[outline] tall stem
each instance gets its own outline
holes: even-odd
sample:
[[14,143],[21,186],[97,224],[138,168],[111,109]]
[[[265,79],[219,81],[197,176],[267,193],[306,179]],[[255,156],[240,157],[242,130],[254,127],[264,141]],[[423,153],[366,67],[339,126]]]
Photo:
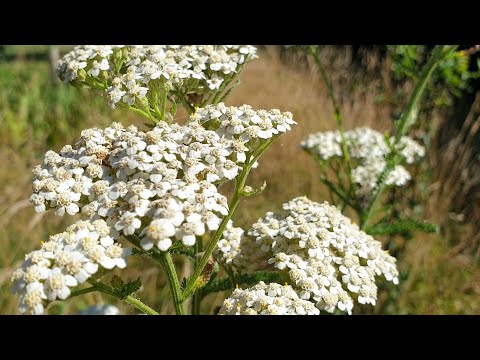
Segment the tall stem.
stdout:
[[[200,309],[201,303],[203,296],[203,289],[199,289],[198,291],[193,294],[192,301],[192,315],[199,315],[200,313]],[[202,241],[203,239],[202,237],[198,237],[196,242],[195,245],[195,254],[197,254],[203,251],[203,245]],[[197,261],[195,261],[195,266],[197,266]]]
[[248,159],[239,177],[235,183],[235,191],[229,206],[229,211],[222,221],[214,236],[210,241],[207,246],[202,257],[199,261],[193,274],[189,279],[183,293],[183,301],[184,301],[195,293],[198,287],[198,281],[207,263],[223,233],[226,227],[228,222],[232,217],[241,198],[244,194],[244,189],[247,177],[253,165],[263,153],[279,136],[276,136],[260,146]]
[[334,109],[334,113],[335,121],[340,133],[341,137],[341,145],[342,153],[346,163],[349,181],[349,192],[352,193],[353,197],[356,198],[355,193],[356,192],[355,187],[352,176],[352,172],[351,159],[347,145],[345,133],[343,125],[343,120],[341,114],[340,108],[335,96],[332,83],[331,83],[321,62],[319,57],[318,48],[315,46],[310,46],[309,49],[314,58],[315,62],[320,73],[321,77],[327,88],[327,92],[332,102]]
[[[445,52],[443,45],[436,45],[432,52],[432,54],[423,69],[420,77],[408,102],[406,111],[402,115],[398,122],[395,140],[393,147],[398,144],[401,139],[406,133],[410,126],[413,125],[417,117],[421,99],[429,79],[438,63],[445,55],[456,49],[456,47],[452,47]],[[394,156],[390,156],[383,172],[379,178],[380,182],[377,189],[374,193],[369,205],[362,215],[362,224],[361,228],[364,229],[368,226],[372,216],[379,204],[381,196],[385,188],[385,179],[388,174],[394,167]]]
[[180,285],[173,261],[172,256],[169,252],[160,252],[159,257],[166,273],[168,280],[174,303],[175,308],[177,315],[185,315],[185,311],[184,306],[182,300],[182,293]]
[[159,262],[167,275],[169,285],[172,295],[176,312],[177,314],[181,315],[185,315],[185,310],[181,300],[182,294],[180,285],[171,254],[168,252],[163,252],[153,246],[151,252],[143,250],[140,244],[140,239],[135,235],[129,235],[124,237],[139,249],[143,254],[151,257]]

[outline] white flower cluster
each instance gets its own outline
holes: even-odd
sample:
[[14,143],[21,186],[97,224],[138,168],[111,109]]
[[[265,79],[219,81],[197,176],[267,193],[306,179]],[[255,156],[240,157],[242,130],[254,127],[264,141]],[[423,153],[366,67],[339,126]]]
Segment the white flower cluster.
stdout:
[[240,246],[240,253],[252,254],[263,251],[268,259],[268,263],[287,274],[294,288],[302,299],[315,301],[318,308],[332,313],[336,308],[351,313],[355,302],[375,305],[377,294],[376,277],[382,275],[389,281],[398,284],[398,272],[395,265],[396,259],[383,250],[380,242],[363,232],[335,207],[325,203],[321,204],[311,201],[305,197],[298,197],[283,205],[284,211],[278,214],[270,212],[256,222],[242,239]]
[[[385,158],[391,151],[382,134],[370,128],[362,127],[345,132],[346,143],[351,159],[355,159],[359,162],[352,168],[352,176],[354,181],[359,185],[358,192],[359,195],[367,196],[376,188],[379,177],[385,169],[386,163]],[[332,158],[342,156],[341,141],[341,135],[339,131],[329,131],[311,134],[301,142],[301,146],[315,157],[327,161]],[[425,156],[425,148],[413,140],[404,136],[400,140],[396,147],[397,151],[404,159],[407,164],[411,164],[418,158]],[[404,186],[411,178],[409,172],[401,165],[397,165],[387,176],[385,180],[386,185]]]
[[40,249],[27,254],[21,268],[17,269],[12,275],[13,287],[13,292],[20,294],[20,301],[19,312],[30,314],[43,314],[46,302],[58,299],[65,300],[71,293],[71,288],[83,283],[98,271],[100,266],[106,269],[125,268],[126,264],[125,257],[131,254],[131,249],[123,248],[111,238],[111,230],[104,220],[97,220],[92,222],[88,221],[79,221],[67,228],[65,232],[51,236],[48,242],[43,243]]
[[241,243],[243,239],[244,235],[244,230],[239,227],[233,227],[231,219],[227,224],[227,228],[223,231],[222,237],[217,244],[217,246],[214,251],[214,256],[216,261],[224,265],[228,265],[238,258],[241,250]]
[[224,81],[230,79],[239,72],[244,64],[257,57],[255,47],[247,45],[140,45],[111,46],[82,45],[76,47],[59,61],[57,71],[61,79],[67,82],[75,81],[88,86],[106,91],[109,104],[112,108],[120,101],[132,106],[136,101],[144,98],[149,90],[161,84],[166,84],[167,89],[173,87],[182,94],[202,94],[212,90],[218,90]]
[[45,155],[44,164],[35,168],[33,185],[34,193],[30,199],[37,212],[45,211],[47,207],[56,208],[56,215],[82,213],[93,219],[104,218],[109,225],[125,235],[136,234],[142,236],[142,247],[147,250],[155,245],[164,252],[170,247],[174,238],[189,246],[195,244],[195,237],[217,229],[223,216],[228,213],[227,199],[216,190],[218,182],[234,179],[239,174],[244,149],[238,149],[232,140],[221,138],[215,131],[206,130],[194,121],[185,126],[161,123],[149,132],[143,132],[132,126],[126,128],[116,122],[104,130],[94,129],[83,130],[79,141],[75,147],[67,145],[58,153],[50,151]]
[[104,304],[100,305],[97,305],[91,306],[78,312],[77,315],[120,315],[120,311],[119,310],[116,306],[109,304]]
[[199,122],[208,128],[215,129],[220,135],[230,139],[235,139],[241,148],[241,143],[256,143],[257,140],[261,141],[269,139],[276,135],[290,131],[293,124],[298,124],[293,120],[291,112],[283,112],[277,109],[267,110],[254,110],[250,105],[245,105],[238,107],[231,106],[227,107],[223,102],[216,105],[208,105],[202,108],[197,109],[195,113],[191,115],[191,119]]
[[225,299],[218,315],[318,315],[320,312],[312,302],[299,298],[297,294],[291,286],[272,283],[267,285],[262,281],[252,287],[247,289],[235,289],[229,298]]

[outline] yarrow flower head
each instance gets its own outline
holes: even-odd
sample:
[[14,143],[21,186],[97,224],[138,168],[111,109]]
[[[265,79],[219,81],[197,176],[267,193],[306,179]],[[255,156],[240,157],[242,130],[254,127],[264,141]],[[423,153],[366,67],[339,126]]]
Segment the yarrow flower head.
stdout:
[[231,219],[227,224],[227,226],[223,233],[222,237],[217,244],[217,246],[214,251],[214,256],[216,261],[224,265],[232,264],[232,261],[238,261],[239,256],[241,249],[241,243],[243,239],[245,233],[243,229],[238,227],[233,227]]
[[[92,219],[102,218],[115,230],[126,236],[140,236],[143,249],[148,250],[155,246],[165,252],[177,240],[188,246],[194,245],[197,236],[217,230],[222,219],[228,212],[227,199],[217,191],[217,184],[236,178],[244,167],[248,157],[262,143],[258,139],[245,143],[240,137],[230,136],[226,133],[228,125],[224,124],[210,130],[205,129],[195,116],[184,126],[162,122],[149,131],[143,132],[132,126],[125,128],[116,122],[104,130],[94,128],[82,131],[80,139],[74,146],[67,145],[58,153],[51,151],[46,153],[43,166],[37,166],[34,170],[33,193],[30,200],[38,213],[54,207],[56,215],[81,213]],[[267,114],[272,128],[286,131],[293,122],[291,114],[274,110],[257,112]],[[247,105],[237,109],[252,110]],[[224,105],[220,103],[219,108],[223,109]],[[235,107],[227,111],[235,111]]]
[[58,299],[63,300],[70,296],[72,288],[85,282],[96,273],[100,267],[109,270],[116,267],[122,269],[127,265],[125,258],[131,253],[131,249],[124,248],[111,237],[111,230],[103,219],[92,221],[79,221],[67,228],[65,232],[51,236],[49,240],[41,245],[41,249],[27,254],[21,267],[13,273],[12,279],[14,283],[13,292],[19,294],[20,298],[19,312],[30,314],[42,314],[48,302]]
[[361,230],[346,217],[341,214],[337,208],[326,203],[321,204],[311,201],[305,197],[298,197],[284,204],[282,212],[277,214],[270,212],[256,222],[242,239],[239,252],[252,253],[263,251],[270,264],[287,275],[293,287],[301,299],[315,301],[318,308],[332,313],[335,309],[351,313],[355,302],[375,305],[377,297],[376,277],[383,275],[386,280],[398,284],[398,272],[395,264],[397,260],[382,249],[381,243]]
[[[391,150],[384,136],[380,133],[370,128],[362,127],[345,132],[346,143],[350,156],[357,162],[352,171],[352,178],[358,185],[358,194],[365,196],[369,195],[376,189],[379,178],[386,166],[386,157],[391,151]],[[333,158],[343,156],[341,147],[342,139],[340,131],[328,131],[311,134],[301,142],[301,147],[320,161],[328,161]],[[425,148],[407,136],[403,136],[395,147],[396,152],[403,158],[404,163],[411,164],[417,159],[425,156]],[[396,165],[394,169],[388,174],[385,180],[385,185],[404,186],[411,178],[409,172],[401,165]],[[393,144],[393,138],[389,141]]]
[[132,126],[125,128],[116,122],[104,130],[96,129],[84,130],[79,141],[74,147],[67,145],[58,153],[50,151],[46,154],[43,167],[37,166],[34,171],[33,194],[30,199],[38,213],[53,207],[57,215],[81,213],[92,219],[102,218],[116,231],[127,236],[132,235],[141,236],[143,248],[147,250],[155,245],[164,252],[170,247],[173,241],[178,240],[189,246],[195,244],[195,237],[218,229],[222,217],[228,213],[227,199],[217,191],[216,184],[233,179],[238,175],[243,164],[236,160],[238,156],[232,140],[222,138],[214,131],[206,130],[194,121],[185,126],[161,123],[149,132],[143,132]]
[[316,308],[314,303],[300,298],[291,286],[273,283],[266,284],[262,281],[248,289],[235,289],[229,298],[225,300],[219,312],[219,315],[317,315],[321,312]]
[[201,123],[208,128],[214,128],[219,134],[231,139],[238,140],[244,144],[250,142],[254,143],[258,140],[267,140],[277,135],[291,130],[291,125],[296,124],[291,112],[283,112],[277,109],[267,110],[254,110],[250,105],[245,105],[238,107],[231,106],[227,107],[223,102],[216,105],[209,105],[198,109],[191,117]]
[[[228,82],[242,69],[245,64],[256,57],[256,48],[249,45],[119,45],[84,45],[76,47],[59,61],[57,71],[60,78],[65,82],[85,86],[105,92],[110,106],[115,107],[119,102],[130,106],[146,101],[155,104],[155,95],[157,91],[171,91],[178,94],[209,96],[212,90],[219,90],[223,83]],[[151,98],[147,98],[149,93],[153,93]]]

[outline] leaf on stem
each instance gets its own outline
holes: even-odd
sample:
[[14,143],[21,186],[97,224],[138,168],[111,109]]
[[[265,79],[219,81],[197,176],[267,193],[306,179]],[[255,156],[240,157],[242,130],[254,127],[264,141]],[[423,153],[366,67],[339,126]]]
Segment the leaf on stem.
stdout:
[[414,231],[419,231],[427,233],[435,233],[439,230],[436,225],[425,221],[424,222],[409,218],[398,220],[392,223],[386,222],[381,222],[366,228],[365,232],[371,235],[384,235],[403,234]]
[[121,299],[125,299],[127,296],[131,295],[135,292],[140,288],[142,284],[140,278],[140,277],[135,280],[126,283],[118,276],[116,275],[111,279],[110,283],[112,286],[114,291]]

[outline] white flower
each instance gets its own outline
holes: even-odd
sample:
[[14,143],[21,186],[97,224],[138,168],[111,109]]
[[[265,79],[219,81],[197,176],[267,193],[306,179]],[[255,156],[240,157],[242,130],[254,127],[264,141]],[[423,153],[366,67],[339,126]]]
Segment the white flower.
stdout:
[[102,59],[100,62],[96,60],[95,59],[92,63],[92,67],[87,71],[87,74],[93,77],[98,77],[98,74],[99,76],[101,70],[108,70],[109,68],[109,64],[107,60],[106,59]]
[[47,296],[48,300],[52,301],[57,298],[64,300],[69,296],[71,292],[69,287],[75,287],[77,284],[77,280],[72,276],[63,274],[60,268],[57,267],[52,269],[45,283],[45,289]]
[[318,315],[320,312],[313,303],[299,298],[295,291],[288,285],[283,286],[275,283],[266,284],[262,281],[257,284],[247,289],[235,289],[229,298],[225,300],[222,307],[219,311],[219,315]]
[[148,88],[147,87],[143,87],[136,83],[132,83],[127,86],[128,90],[126,95],[123,96],[123,102],[124,102],[131,106],[135,103],[137,99],[141,99],[145,97],[148,90]]
[[44,308],[43,301],[47,299],[47,297],[44,291],[44,288],[42,284],[38,282],[34,282],[28,284],[26,288],[26,292],[21,296],[19,309],[20,313],[26,313],[35,315],[39,315],[44,312]]
[[115,229],[119,231],[123,231],[124,236],[125,235],[133,235],[137,229],[141,228],[141,220],[137,218],[135,214],[133,213],[127,212],[125,213],[124,213],[122,217],[115,225]]
[[48,242],[43,243],[41,249],[32,252],[26,256],[21,268],[16,270],[12,276],[13,286],[13,292],[20,294],[20,304],[19,309],[20,313],[37,314],[42,314],[48,301],[59,299],[64,300],[71,294],[71,289],[86,281],[97,272],[100,265],[108,269],[115,267],[123,268],[126,266],[125,257],[130,255],[130,249],[124,249],[110,237],[110,227],[102,220],[97,220],[93,222],[85,221],[79,221],[67,228],[65,232],[51,236]]
[[213,74],[211,78],[206,80],[207,82],[208,88],[211,90],[218,90],[223,82],[224,80],[217,75],[218,74]]
[[[375,304],[377,295],[376,277],[382,274],[387,281],[398,283],[398,272],[395,265],[396,260],[383,250],[380,243],[362,231],[340,212],[337,208],[326,203],[321,204],[311,201],[304,197],[294,199],[283,205],[283,211],[277,214],[269,212],[255,223],[247,233],[243,235],[240,243],[234,243],[223,240],[217,253],[217,259],[220,253],[231,254],[234,244],[235,254],[233,265],[240,272],[248,272],[255,270],[252,264],[267,260],[267,263],[279,270],[287,272],[293,287],[301,299],[314,301],[319,309],[332,312],[337,308],[348,313],[352,312],[355,301],[362,304]],[[307,311],[294,306],[295,311]],[[263,250],[264,255],[259,257]]]
[[[156,91],[160,88],[168,88],[178,93],[203,94],[209,90],[218,89],[224,81],[230,81],[245,65],[249,61],[257,57],[255,47],[247,45],[238,46],[214,45],[149,45],[145,46],[131,45],[84,45],[76,47],[59,61],[57,71],[61,79],[66,82],[77,80],[81,85],[89,87],[94,86],[88,79],[78,78],[78,70],[83,68],[90,77],[98,77],[102,70],[102,81],[106,82],[108,90],[109,105],[113,107],[119,101],[119,97],[123,95],[123,101],[131,106],[135,106],[136,99],[141,98],[145,95],[135,88],[141,84],[146,85],[145,89]],[[119,69],[116,67],[120,58],[126,66]],[[123,85],[127,90],[128,94],[119,95],[123,90]]]
[[[358,195],[368,196],[376,189],[379,178],[386,166],[386,157],[392,152],[384,136],[380,133],[372,129],[362,127],[351,130],[345,132],[345,138],[348,151],[351,158],[358,159],[358,165],[352,169],[352,177],[354,182],[358,184]],[[311,134],[301,142],[301,147],[308,152],[316,157],[326,161],[335,157],[342,157],[343,153],[341,149],[342,137],[340,131],[329,131]],[[407,137],[402,137],[399,142],[395,147],[398,154],[402,157],[404,162],[408,164],[413,163],[416,159],[425,156],[425,149],[419,144],[413,140]],[[403,186],[411,179],[410,175],[406,169],[401,165],[397,165],[394,169],[387,174],[385,185]],[[394,138],[390,138],[390,143],[394,143]]]
[[109,269],[113,269],[115,266],[121,269],[126,268],[127,264],[124,257],[131,255],[130,249],[124,249],[120,247],[120,246],[116,244],[112,244],[106,248],[105,253],[105,257],[101,260],[101,264],[104,268]]
[[78,75],[78,70],[83,69],[87,66],[87,63],[83,61],[79,61],[73,60],[66,64],[64,79],[65,83],[76,79]]
[[111,108],[114,108],[115,106],[122,98],[126,93],[127,92],[123,90],[122,91],[120,87],[116,86],[110,86],[106,91],[107,95],[107,99],[108,103]]
[[159,249],[163,251],[167,251],[173,243],[171,239],[176,233],[176,229],[174,225],[170,220],[166,219],[155,219],[142,231],[141,235],[146,235],[142,240],[141,244],[144,249],[148,250],[152,248],[155,243]]

